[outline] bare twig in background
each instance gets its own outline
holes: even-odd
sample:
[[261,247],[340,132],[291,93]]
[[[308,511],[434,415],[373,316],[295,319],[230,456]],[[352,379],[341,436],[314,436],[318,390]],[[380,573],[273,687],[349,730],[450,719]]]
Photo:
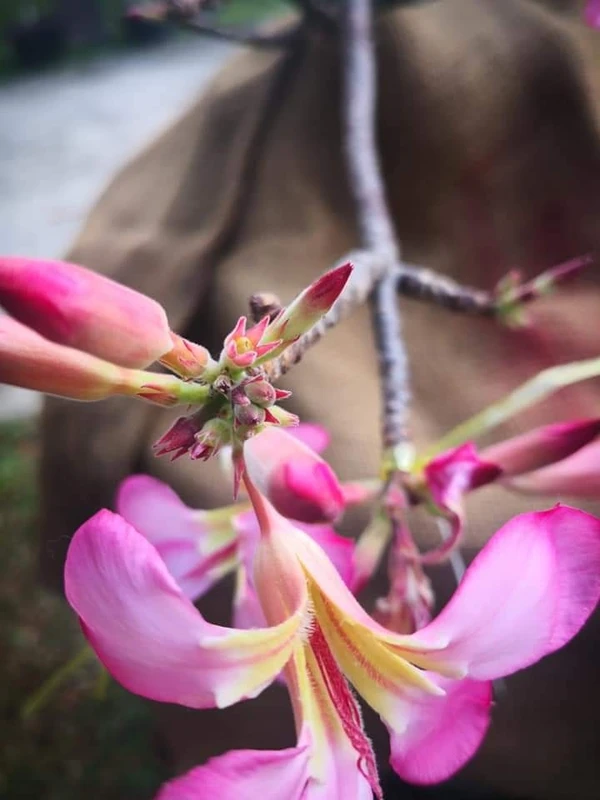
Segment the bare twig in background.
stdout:
[[393,271],[399,259],[399,250],[392,218],[387,205],[384,183],[380,168],[376,138],[376,99],[377,80],[374,47],[372,36],[372,0],[347,0],[343,21],[344,99],[345,146],[351,189],[354,197],[361,244],[365,249],[374,253],[385,264],[383,275],[377,278],[371,300],[381,374],[383,401],[383,431],[384,447],[391,449],[408,438],[407,416],[410,395],[408,385],[408,361],[401,333],[401,326]]
[[401,296],[428,302],[450,311],[489,317],[502,316],[507,306],[522,306],[535,300],[555,287],[573,279],[594,263],[594,258],[589,255],[572,259],[552,268],[504,293],[499,288],[490,292],[466,286],[426,268],[413,265],[401,264],[395,270],[396,289]]

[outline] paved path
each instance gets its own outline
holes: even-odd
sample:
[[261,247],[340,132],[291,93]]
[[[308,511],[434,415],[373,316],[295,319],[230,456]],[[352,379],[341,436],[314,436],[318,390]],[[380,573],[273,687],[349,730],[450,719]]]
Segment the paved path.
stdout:
[[[72,66],[37,76],[25,77],[0,87],[0,253],[55,257],[64,253],[97,195],[118,167],[184,109],[234,49],[232,45],[207,39],[188,38],[169,42],[152,49],[126,52],[84,65]],[[32,393],[0,387],[0,419],[31,415],[39,406],[39,398]]]

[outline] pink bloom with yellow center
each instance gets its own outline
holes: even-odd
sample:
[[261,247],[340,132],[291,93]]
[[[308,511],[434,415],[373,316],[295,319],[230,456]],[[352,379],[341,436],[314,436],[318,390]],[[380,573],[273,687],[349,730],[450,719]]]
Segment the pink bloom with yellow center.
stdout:
[[453,598],[435,620],[412,635],[397,635],[378,624],[362,609],[320,545],[279,514],[249,483],[248,487],[261,531],[254,558],[254,585],[266,624],[248,631],[206,623],[178,583],[155,546],[120,516],[103,510],[82,526],[72,540],[66,564],[66,592],[88,639],[109,671],[128,689],[153,699],[195,707],[226,706],[257,694],[284,670],[296,720],[297,747],[278,752],[243,751],[218,757],[164,787],[160,800],[201,797],[210,785],[223,800],[245,797],[280,797],[284,785],[286,798],[366,798],[379,793],[374,760],[349,684],[378,712],[390,731],[392,767],[407,781],[426,784],[442,781],[462,767],[476,751],[490,723],[491,681],[530,665],[568,642],[584,624],[600,598],[600,521],[582,511],[560,506],[545,512],[520,515],[505,525],[473,561]]

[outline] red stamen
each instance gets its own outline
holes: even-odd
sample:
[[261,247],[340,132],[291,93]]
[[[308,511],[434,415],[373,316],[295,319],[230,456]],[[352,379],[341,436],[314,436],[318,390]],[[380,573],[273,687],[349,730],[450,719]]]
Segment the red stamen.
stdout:
[[314,627],[310,639],[310,645],[320,670],[327,691],[344,730],[352,746],[358,755],[357,765],[359,770],[368,782],[377,798],[382,800],[383,796],[379,781],[376,761],[371,743],[364,731],[361,713],[357,702],[331,651],[321,628],[315,620]]

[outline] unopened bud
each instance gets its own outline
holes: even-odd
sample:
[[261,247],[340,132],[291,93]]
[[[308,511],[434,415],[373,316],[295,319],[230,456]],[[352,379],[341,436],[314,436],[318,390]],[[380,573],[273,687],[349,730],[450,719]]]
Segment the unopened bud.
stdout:
[[160,357],[160,363],[167,367],[179,375],[186,378],[196,378],[202,375],[209,364],[214,363],[208,350],[200,345],[189,341],[172,332],[170,334],[173,346],[171,350]]
[[199,413],[178,418],[167,431],[153,446],[156,455],[161,456],[172,452],[172,460],[175,460],[188,452],[196,443],[196,435],[202,427],[202,421]]
[[267,407],[272,405],[276,402],[277,396],[275,388],[265,379],[261,378],[247,382],[244,386],[244,391],[247,398],[253,403],[260,406]]
[[342,513],[345,501],[342,487],[330,466],[313,451],[297,439],[278,427],[269,427],[245,443],[244,450],[245,461],[249,475],[261,493],[265,495],[282,515],[307,523],[334,522]]
[[0,304],[16,319],[39,333],[48,340],[92,354],[118,365],[133,368],[145,368],[173,347],[165,311],[158,303],[144,295],[83,267],[63,262],[18,258],[1,258],[0,263]]
[[496,464],[502,469],[504,477],[516,476],[558,462],[574,453],[600,434],[600,419],[592,418],[538,427],[524,434],[512,438],[486,448],[480,455],[483,460]]
[[292,303],[282,310],[270,324],[261,340],[262,343],[281,340],[282,344],[276,353],[296,340],[316,324],[331,308],[343,290],[354,267],[350,262],[329,271],[316,280],[299,295],[295,299]]
[[238,405],[234,406],[234,416],[237,424],[246,427],[254,427],[264,423],[266,414],[264,409],[252,403],[245,405]]
[[225,421],[217,418],[214,418],[207,421],[195,437],[196,442],[190,451],[190,458],[195,459],[207,460],[218,453],[223,446],[230,443],[231,439],[231,429],[229,424]]

